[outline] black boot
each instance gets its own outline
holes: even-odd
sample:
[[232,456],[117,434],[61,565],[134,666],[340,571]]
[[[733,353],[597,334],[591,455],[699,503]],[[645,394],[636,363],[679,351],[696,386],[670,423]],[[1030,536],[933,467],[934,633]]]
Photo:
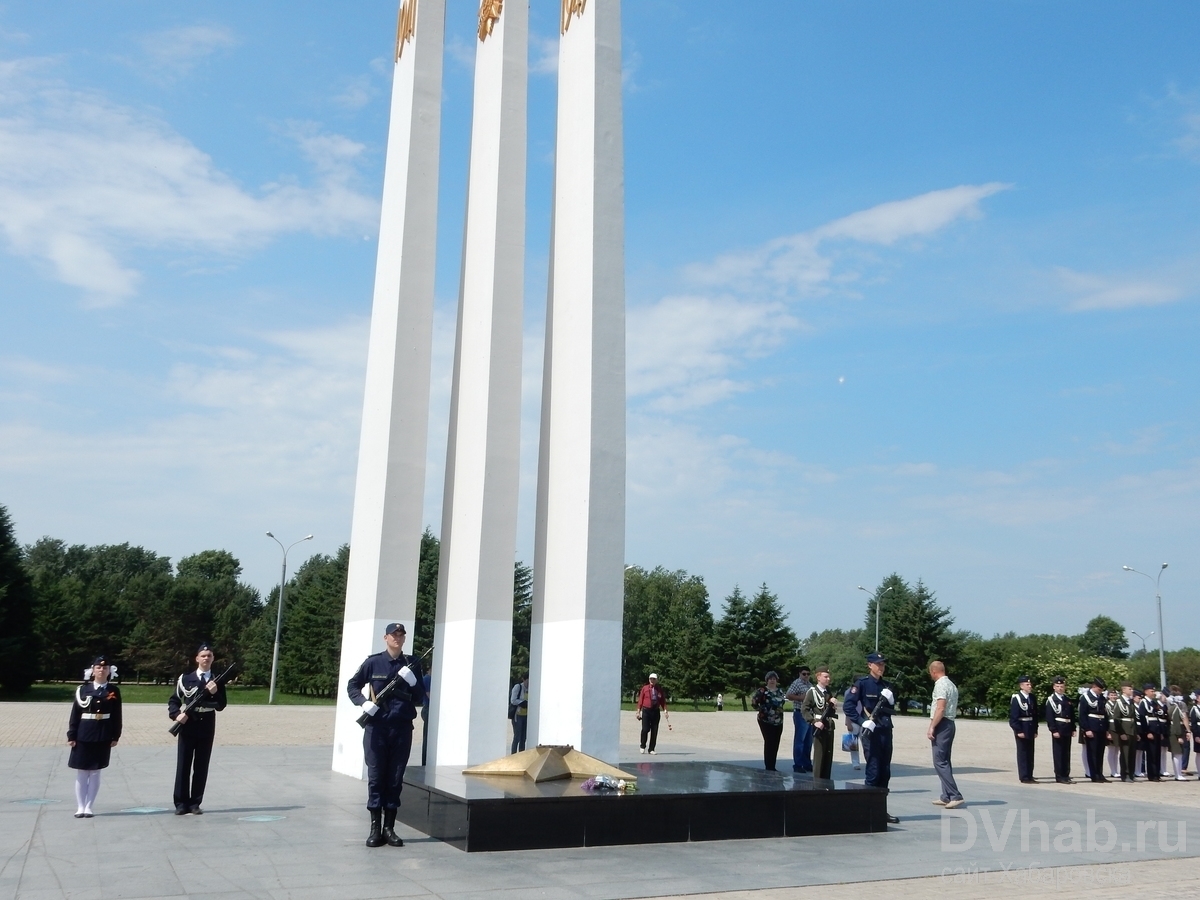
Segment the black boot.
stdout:
[[368,809],[371,819],[371,831],[364,845],[372,848],[379,847],[384,844],[384,839],[381,833],[381,809]]
[[403,840],[395,833],[394,828],[397,812],[394,808],[383,811],[383,825],[382,838],[389,845],[395,847],[402,847],[404,844]]

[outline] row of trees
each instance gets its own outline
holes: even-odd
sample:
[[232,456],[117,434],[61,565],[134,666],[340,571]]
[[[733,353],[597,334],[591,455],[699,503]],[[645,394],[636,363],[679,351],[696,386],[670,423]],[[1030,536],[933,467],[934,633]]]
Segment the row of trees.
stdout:
[[720,619],[714,619],[706,586],[701,577],[659,567],[649,571],[636,565],[626,570],[624,597],[622,687],[627,696],[643,684],[651,670],[657,673],[665,690],[677,698],[696,700],[729,690],[745,704],[747,697],[762,683],[766,671],[775,670],[787,685],[801,664],[800,644],[775,594],[764,584],[748,599],[737,587],[725,598]]
[[[655,670],[673,698],[697,701],[721,691],[745,701],[772,668],[787,685],[802,663],[829,666],[835,688],[842,689],[865,670],[864,657],[874,646],[878,596],[879,646],[889,659],[888,675],[902,698],[925,701],[929,696],[928,661],[942,658],[959,687],[963,709],[1004,711],[1019,674],[1030,674],[1043,694],[1058,673],[1079,684],[1097,674],[1109,681],[1158,682],[1158,654],[1139,651],[1129,655],[1124,627],[1108,616],[1095,616],[1078,636],[1002,634],[989,638],[954,628],[954,619],[921,580],[912,586],[895,573],[884,580],[867,603],[862,628],[816,631],[799,641],[779,601],[764,583],[751,597],[734,588],[715,617],[703,578],[681,571],[633,566],[626,570],[621,678],[627,696]],[[118,658],[124,678],[166,682],[189,666],[198,640],[214,641],[221,659],[240,663],[244,683],[264,684],[269,680],[279,588],[264,598],[241,579],[241,563],[225,550],[207,550],[172,563],[167,557],[128,544],[85,547],[47,537],[21,549],[6,510],[0,506],[0,689],[19,692],[35,679],[77,679],[92,655],[103,650]],[[344,545],[336,554],[311,556],[296,572],[287,587],[278,684],[282,691],[327,696],[336,695],[349,547]],[[421,543],[412,652],[423,655],[433,642],[440,548],[438,538],[426,530]],[[528,668],[532,604],[532,572],[519,561],[514,568],[512,680]],[[1189,690],[1200,686],[1200,651],[1185,649],[1167,654],[1168,680]]]

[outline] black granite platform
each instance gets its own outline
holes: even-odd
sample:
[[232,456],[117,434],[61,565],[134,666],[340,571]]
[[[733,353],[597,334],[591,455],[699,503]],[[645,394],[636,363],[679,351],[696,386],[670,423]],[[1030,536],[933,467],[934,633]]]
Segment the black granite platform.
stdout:
[[527,778],[506,776],[464,776],[458,769],[409,767],[398,818],[415,829],[469,852],[874,832],[886,830],[886,792],[852,783],[816,780],[810,776],[768,771],[731,762],[656,762],[622,766],[638,776],[638,791],[622,795],[583,792],[580,779],[534,783]]

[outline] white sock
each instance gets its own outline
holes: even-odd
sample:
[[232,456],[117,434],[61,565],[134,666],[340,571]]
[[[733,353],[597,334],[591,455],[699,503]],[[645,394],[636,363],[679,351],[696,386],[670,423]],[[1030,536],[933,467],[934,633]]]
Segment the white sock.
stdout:
[[85,813],[92,813],[92,807],[100,786],[101,774],[101,770],[96,769],[89,772],[90,777],[88,782],[85,807]]
[[1173,773],[1174,777],[1178,778],[1182,777],[1183,768],[1182,761],[1182,754],[1172,754],[1174,772]]
[[75,794],[77,801],[77,813],[84,813],[87,795],[88,777],[90,773],[85,770],[77,770],[76,774],[75,789]]

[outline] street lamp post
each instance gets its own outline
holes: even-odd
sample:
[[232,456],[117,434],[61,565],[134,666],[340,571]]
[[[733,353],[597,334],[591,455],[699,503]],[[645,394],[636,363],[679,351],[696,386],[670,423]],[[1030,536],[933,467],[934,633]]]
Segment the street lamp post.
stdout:
[[861,585],[856,589],[866,592],[873,597],[874,601],[875,633],[875,652],[878,653],[879,647],[879,639],[880,605],[883,596],[894,591],[894,586],[890,586],[885,590],[878,594],[874,594]]
[[287,554],[290,549],[300,543],[312,539],[314,535],[310,534],[285,548],[272,532],[268,531],[266,535],[279,544],[283,553],[282,560],[280,589],[277,607],[277,617],[268,702],[270,704],[274,703],[277,673],[280,650],[281,624],[286,580],[286,574]]
[[1143,645],[1143,652],[1146,653],[1146,640],[1157,633],[1154,631],[1149,632],[1147,635],[1143,636],[1136,632],[1131,630],[1130,633],[1139,638]]
[[1128,565],[1121,567],[1126,571],[1136,573],[1151,580],[1155,584],[1158,625],[1160,670],[1160,681],[1159,688],[1165,690],[1167,686],[1167,678],[1165,668],[1165,652],[1163,630],[1161,595],[1159,588],[1159,581],[1164,570],[1168,568],[1168,564],[1163,562],[1155,578]]

